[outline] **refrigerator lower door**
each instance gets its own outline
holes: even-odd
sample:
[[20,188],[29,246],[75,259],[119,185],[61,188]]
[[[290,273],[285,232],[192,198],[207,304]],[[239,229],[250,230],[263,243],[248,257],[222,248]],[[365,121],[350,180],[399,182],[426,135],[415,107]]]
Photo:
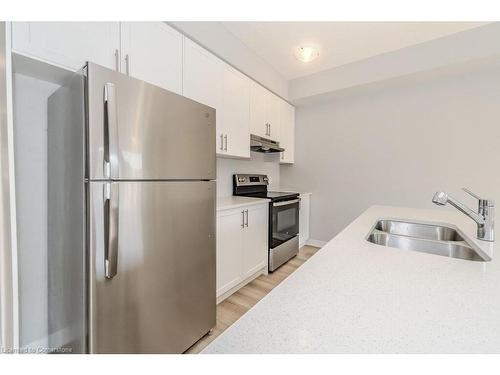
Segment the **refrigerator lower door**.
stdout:
[[87,69],[88,133],[88,176],[90,180],[101,179],[136,180],[211,180],[216,178],[215,143],[216,114],[214,109],[161,88],[89,62]]
[[90,267],[89,294],[89,333],[90,353],[182,353],[215,326],[216,297],[215,292],[215,181],[173,182],[90,182],[88,191],[90,211],[88,226]]

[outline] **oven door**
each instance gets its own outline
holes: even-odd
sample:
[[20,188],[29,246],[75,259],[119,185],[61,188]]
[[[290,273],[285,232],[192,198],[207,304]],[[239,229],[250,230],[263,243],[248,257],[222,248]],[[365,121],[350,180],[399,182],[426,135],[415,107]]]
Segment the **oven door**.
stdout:
[[270,242],[270,248],[272,249],[284,243],[298,235],[299,231],[299,210],[300,198],[296,198],[296,199],[271,203],[272,207],[270,220],[271,226],[269,244]]

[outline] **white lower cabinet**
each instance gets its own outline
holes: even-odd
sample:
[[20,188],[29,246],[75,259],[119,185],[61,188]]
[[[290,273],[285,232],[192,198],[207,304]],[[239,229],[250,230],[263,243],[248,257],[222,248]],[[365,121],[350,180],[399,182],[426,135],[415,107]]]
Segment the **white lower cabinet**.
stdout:
[[267,273],[268,203],[254,205],[217,212],[217,276],[216,280],[217,288],[217,302],[221,301],[249,282],[258,275]]

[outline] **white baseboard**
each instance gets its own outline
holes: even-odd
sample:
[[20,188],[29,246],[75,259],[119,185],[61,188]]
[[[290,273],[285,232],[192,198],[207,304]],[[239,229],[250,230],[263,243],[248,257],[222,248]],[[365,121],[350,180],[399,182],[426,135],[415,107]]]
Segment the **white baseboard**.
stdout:
[[321,248],[322,247],[327,243],[326,241],[322,241],[313,239],[309,239],[306,241],[306,245],[308,245]]
[[227,298],[246,285],[261,275],[267,275],[268,273],[268,266],[267,261],[265,267],[261,269],[251,276],[241,282],[235,286],[217,296],[216,301],[217,305],[223,301]]

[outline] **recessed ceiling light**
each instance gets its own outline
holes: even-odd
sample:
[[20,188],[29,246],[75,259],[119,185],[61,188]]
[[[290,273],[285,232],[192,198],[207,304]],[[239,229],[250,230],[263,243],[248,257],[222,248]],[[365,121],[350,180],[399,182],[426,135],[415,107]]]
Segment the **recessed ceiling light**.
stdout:
[[312,61],[318,57],[319,55],[319,51],[317,47],[311,46],[298,46],[295,50],[295,57],[299,60],[306,63]]

